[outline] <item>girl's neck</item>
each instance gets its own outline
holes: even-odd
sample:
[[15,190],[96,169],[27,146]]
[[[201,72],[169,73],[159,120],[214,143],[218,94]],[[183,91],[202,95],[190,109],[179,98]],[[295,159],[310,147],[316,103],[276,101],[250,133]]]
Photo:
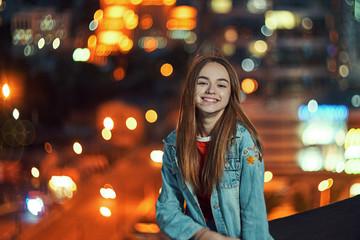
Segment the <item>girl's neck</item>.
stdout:
[[202,137],[206,137],[210,136],[211,132],[215,125],[216,121],[215,119],[209,118],[202,118],[201,124],[201,128],[199,130],[199,136]]

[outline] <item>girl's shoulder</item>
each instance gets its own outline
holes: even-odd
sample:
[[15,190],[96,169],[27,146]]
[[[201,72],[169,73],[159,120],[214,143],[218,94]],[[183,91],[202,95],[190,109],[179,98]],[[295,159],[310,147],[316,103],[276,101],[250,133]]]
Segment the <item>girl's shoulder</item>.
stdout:
[[164,140],[163,138],[163,142],[166,144],[175,145],[176,139],[176,130],[173,130]]

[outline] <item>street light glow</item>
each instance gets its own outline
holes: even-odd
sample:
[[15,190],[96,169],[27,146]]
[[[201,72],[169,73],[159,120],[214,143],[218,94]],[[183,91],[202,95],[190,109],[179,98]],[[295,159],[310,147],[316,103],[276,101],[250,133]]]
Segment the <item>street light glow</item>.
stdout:
[[10,94],[10,89],[8,84],[6,83],[5,83],[2,88],[3,96],[6,98],[8,98]]
[[102,137],[106,140],[110,140],[112,138],[112,134],[111,131],[105,128],[102,130]]
[[73,149],[76,154],[81,154],[82,152],[82,147],[80,143],[76,142],[73,144]]
[[13,116],[15,120],[18,120],[20,115],[20,111],[19,113],[18,109],[15,108],[13,111]]
[[108,130],[112,130],[114,127],[114,123],[112,119],[113,118],[107,117],[106,117],[103,122],[104,127]]
[[108,217],[112,216],[110,215],[112,214],[110,209],[106,207],[100,207],[100,212],[103,216]]
[[126,126],[129,130],[133,130],[136,129],[137,125],[137,122],[135,118],[131,117],[130,117],[128,118],[127,118],[126,122]]
[[32,167],[31,172],[32,176],[35,178],[39,178],[40,174],[39,170],[35,167]]

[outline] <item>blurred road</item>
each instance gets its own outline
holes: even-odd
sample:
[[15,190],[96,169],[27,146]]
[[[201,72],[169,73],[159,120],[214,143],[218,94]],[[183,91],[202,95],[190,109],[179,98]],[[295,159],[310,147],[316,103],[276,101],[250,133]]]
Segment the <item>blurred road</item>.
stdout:
[[[107,170],[101,173],[94,173],[86,180],[78,184],[78,189],[73,199],[66,203],[52,207],[48,212],[43,215],[38,223],[31,223],[30,219],[21,223],[21,232],[17,239],[25,240],[54,239],[80,240],[84,239],[88,240],[107,239],[133,239],[134,224],[140,221],[154,221],[155,211],[155,203],[161,184],[160,166],[156,166],[150,159],[150,152],[155,149],[152,147],[140,147],[137,149],[132,149],[131,153],[121,156],[114,166]],[[116,199],[104,199],[100,194],[100,188],[104,187],[104,184],[111,184],[117,195]],[[111,217],[105,217],[101,215],[99,210],[101,206],[107,206],[112,212]]]

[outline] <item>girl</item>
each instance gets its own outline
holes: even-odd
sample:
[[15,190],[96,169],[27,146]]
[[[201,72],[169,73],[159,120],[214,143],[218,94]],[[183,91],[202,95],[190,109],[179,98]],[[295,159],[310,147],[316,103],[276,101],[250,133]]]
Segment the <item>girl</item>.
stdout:
[[263,194],[264,176],[264,164],[258,135],[256,130],[243,111],[240,102],[240,88],[237,74],[229,62],[223,57],[216,54],[197,56],[189,70],[182,96],[177,130],[172,132],[165,140],[162,174],[163,183],[161,193],[156,204],[156,216],[160,229],[172,239],[198,239],[202,240],[223,239],[235,239],[252,240],[273,239],[269,233],[265,203]]

